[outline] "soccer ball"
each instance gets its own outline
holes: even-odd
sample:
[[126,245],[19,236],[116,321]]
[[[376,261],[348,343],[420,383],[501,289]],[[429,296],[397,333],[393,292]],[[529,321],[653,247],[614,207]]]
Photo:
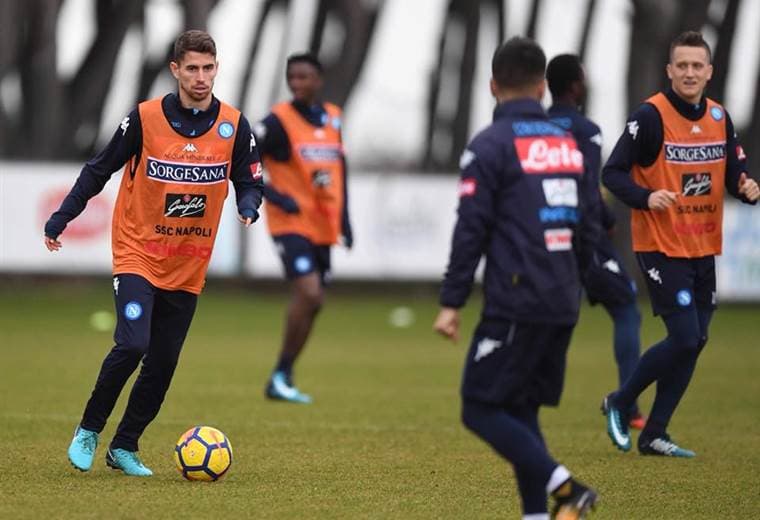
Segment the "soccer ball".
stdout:
[[207,426],[196,426],[184,433],[177,442],[174,451],[174,458],[176,466],[185,479],[193,481],[215,481],[219,479],[228,471],[232,461],[232,448],[228,439],[220,430]]

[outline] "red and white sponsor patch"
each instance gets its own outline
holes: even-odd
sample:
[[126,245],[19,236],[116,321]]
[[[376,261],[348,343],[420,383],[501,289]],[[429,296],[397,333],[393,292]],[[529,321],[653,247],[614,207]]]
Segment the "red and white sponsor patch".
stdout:
[[260,162],[254,162],[256,163],[251,163],[249,166],[252,176],[253,180],[258,180],[262,178],[263,174],[263,170]]
[[572,137],[543,136],[539,137],[523,137],[515,139],[515,145],[522,168],[526,174],[540,174],[563,173],[582,174],[584,165],[583,154],[578,150],[576,141]]
[[548,229],[544,231],[545,242],[547,250],[551,252],[560,251],[568,251],[572,249],[572,241],[573,233],[571,229],[565,228],[560,228],[558,229]]
[[466,178],[459,181],[458,189],[459,197],[464,197],[471,196],[475,195],[476,191],[477,184],[475,178]]
[[738,159],[740,160],[744,160],[746,159],[746,155],[741,145],[737,145],[736,150],[736,154]]

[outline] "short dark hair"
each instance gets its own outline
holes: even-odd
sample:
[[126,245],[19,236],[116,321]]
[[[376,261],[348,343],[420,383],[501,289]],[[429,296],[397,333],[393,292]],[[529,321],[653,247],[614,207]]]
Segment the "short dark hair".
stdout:
[[528,86],[540,80],[544,77],[546,62],[545,54],[539,45],[531,39],[523,37],[513,37],[498,47],[493,56],[492,63],[492,75],[495,82],[501,88],[520,88]]
[[582,81],[584,78],[583,68],[579,56],[572,54],[560,54],[549,61],[546,72],[548,86],[553,98],[559,97],[569,92],[572,84],[577,81]]
[[173,51],[173,61],[180,62],[186,53],[190,51],[213,55],[216,59],[217,52],[216,45],[213,39],[207,32],[200,30],[188,30],[179,35],[175,41]]
[[286,73],[292,64],[297,63],[307,63],[313,66],[317,71],[320,76],[323,72],[323,67],[321,63],[318,59],[313,53],[309,52],[302,53],[298,53],[290,55],[287,59],[286,66]]
[[685,31],[674,38],[671,43],[669,51],[669,58],[672,62],[674,48],[682,46],[693,47],[702,47],[707,51],[708,62],[712,62],[712,53],[709,44],[704,39],[702,33],[695,31]]

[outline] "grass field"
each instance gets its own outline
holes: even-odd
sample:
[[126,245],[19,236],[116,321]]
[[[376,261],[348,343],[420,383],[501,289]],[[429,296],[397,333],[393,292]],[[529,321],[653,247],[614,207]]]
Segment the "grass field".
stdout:
[[[8,283],[0,291],[0,444],[0,518],[130,518],[445,519],[520,518],[518,500],[509,468],[458,423],[458,385],[464,347],[477,317],[477,301],[471,302],[465,314],[465,338],[457,347],[434,336],[430,329],[436,309],[434,294],[423,291],[364,296],[337,289],[329,298],[311,342],[297,370],[297,383],[316,398],[310,407],[265,401],[262,388],[276,355],[285,295],[210,286],[203,296],[171,388],[160,414],[141,440],[141,455],[156,474],[148,479],[128,478],[104,467],[104,449],[124,408],[124,394],[106,428],[93,470],[83,475],[69,467],[65,452],[106,350],[111,347],[111,332],[95,332],[87,323],[93,311],[112,308],[109,279],[96,284]],[[585,307],[571,347],[565,391],[560,408],[542,412],[542,424],[553,454],[581,479],[594,485],[602,496],[597,519],[754,519],[760,506],[760,358],[758,306],[725,307],[714,316],[710,343],[702,356],[691,386],[673,421],[672,432],[680,443],[699,452],[695,460],[666,460],[619,453],[608,443],[598,405],[601,397],[613,387],[616,375],[610,343],[611,325],[602,309]],[[220,427],[233,443],[235,458],[228,477],[216,484],[184,482],[173,466],[171,451],[180,434],[197,423]],[[400,329],[388,326],[388,313],[397,305],[411,306],[418,318],[410,328]],[[643,344],[648,346],[661,335],[662,329],[644,302]],[[641,401],[650,402],[651,389]]]

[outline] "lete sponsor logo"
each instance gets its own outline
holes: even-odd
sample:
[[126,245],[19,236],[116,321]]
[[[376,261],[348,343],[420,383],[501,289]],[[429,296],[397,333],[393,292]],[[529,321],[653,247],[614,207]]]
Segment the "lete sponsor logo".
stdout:
[[570,137],[565,137],[541,136],[543,137],[515,138],[515,146],[523,171],[528,174],[548,174],[557,173],[582,174],[584,165],[583,154],[578,150],[576,141]]
[[[85,211],[68,224],[62,236],[67,239],[80,240],[91,240],[100,238],[104,234],[109,233],[111,220],[112,206],[106,195],[101,194],[89,200]],[[52,214],[59,209],[61,203],[69,192],[69,187],[55,189],[45,192],[41,195],[38,212],[42,226]]]
[[545,242],[547,250],[551,252],[562,251],[568,251],[572,249],[572,241],[573,233],[571,229],[565,228],[560,228],[558,229],[548,229],[544,231]]

